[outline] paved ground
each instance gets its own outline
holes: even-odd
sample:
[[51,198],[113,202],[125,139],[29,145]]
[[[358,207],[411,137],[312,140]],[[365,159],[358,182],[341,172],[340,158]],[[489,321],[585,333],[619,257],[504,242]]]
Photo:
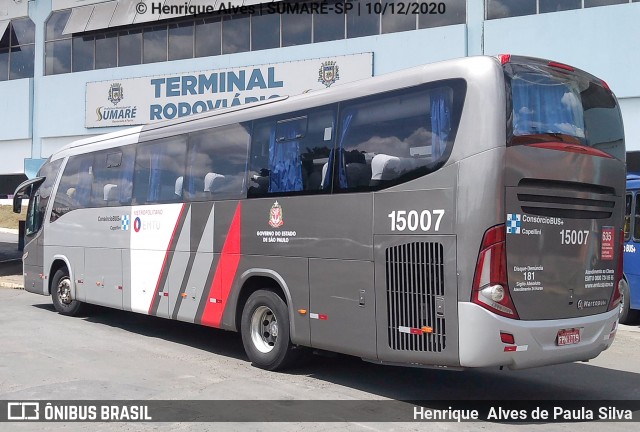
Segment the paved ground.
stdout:
[[17,259],[21,259],[22,253],[17,249],[18,237],[17,230],[12,230],[0,228],[0,262],[8,260]]
[[[589,363],[575,363],[521,371],[475,370],[460,372],[377,366],[352,357],[338,356],[332,358],[318,357],[286,373],[270,373],[253,368],[247,360],[237,334],[131,313],[96,307],[80,318],[63,317],[54,311],[49,297],[40,296],[18,289],[0,289],[0,399],[161,399],[370,400],[474,399],[489,400],[524,399],[534,401],[553,399],[640,400],[640,330],[638,326],[621,328],[613,347]],[[221,424],[169,423],[135,424],[40,424],[34,429],[32,424],[11,424],[11,430],[50,430],[83,431],[90,427],[93,431],[178,430],[267,430],[290,431],[361,430],[512,431],[513,425],[493,423],[433,423],[425,424],[389,423],[353,423],[225,423]],[[583,432],[624,431],[634,430],[631,424],[613,423],[523,425],[520,430],[570,431],[579,429]]]

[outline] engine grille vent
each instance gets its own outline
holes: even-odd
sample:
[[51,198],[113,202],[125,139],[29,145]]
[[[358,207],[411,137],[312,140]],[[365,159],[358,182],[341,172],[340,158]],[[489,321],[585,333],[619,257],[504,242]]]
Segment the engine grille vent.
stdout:
[[[445,349],[446,340],[444,310],[444,261],[442,244],[431,242],[412,242],[388,248],[385,252],[386,270],[388,339],[389,347],[394,350],[440,352]],[[429,327],[434,331],[430,334],[420,330],[425,327]]]

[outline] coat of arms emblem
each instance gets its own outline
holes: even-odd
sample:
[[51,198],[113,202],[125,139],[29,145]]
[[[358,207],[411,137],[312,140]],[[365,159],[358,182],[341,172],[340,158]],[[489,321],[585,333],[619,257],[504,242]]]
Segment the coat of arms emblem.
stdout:
[[112,83],[109,89],[108,96],[108,100],[114,104],[115,105],[116,105],[124,98],[123,91],[123,86],[119,83]]
[[283,225],[283,217],[282,208],[277,201],[276,201],[271,208],[269,214],[269,225],[272,227],[277,228]]
[[334,83],[340,78],[339,73],[339,68],[336,61],[326,61],[321,64],[319,71],[318,83],[319,82],[323,83],[326,87],[330,87]]

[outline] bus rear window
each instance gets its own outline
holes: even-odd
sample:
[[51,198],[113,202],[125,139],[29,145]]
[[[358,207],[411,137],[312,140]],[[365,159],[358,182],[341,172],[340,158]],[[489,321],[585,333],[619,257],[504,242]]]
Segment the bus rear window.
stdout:
[[615,97],[598,82],[585,75],[557,70],[545,65],[534,64],[530,65],[512,64],[506,69],[511,97],[511,136],[509,145],[531,144],[545,142],[562,142],[586,146],[603,151],[619,159],[624,160],[624,150],[623,127],[620,111]]

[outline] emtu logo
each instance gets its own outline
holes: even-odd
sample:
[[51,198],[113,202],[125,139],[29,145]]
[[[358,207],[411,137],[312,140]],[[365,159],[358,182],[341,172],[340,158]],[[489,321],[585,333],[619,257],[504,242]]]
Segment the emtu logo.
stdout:
[[521,228],[521,218],[522,218],[520,214],[507,214],[506,230],[507,234],[520,234]]
[[9,402],[7,406],[7,420],[11,421],[14,420],[39,420],[39,402]]

